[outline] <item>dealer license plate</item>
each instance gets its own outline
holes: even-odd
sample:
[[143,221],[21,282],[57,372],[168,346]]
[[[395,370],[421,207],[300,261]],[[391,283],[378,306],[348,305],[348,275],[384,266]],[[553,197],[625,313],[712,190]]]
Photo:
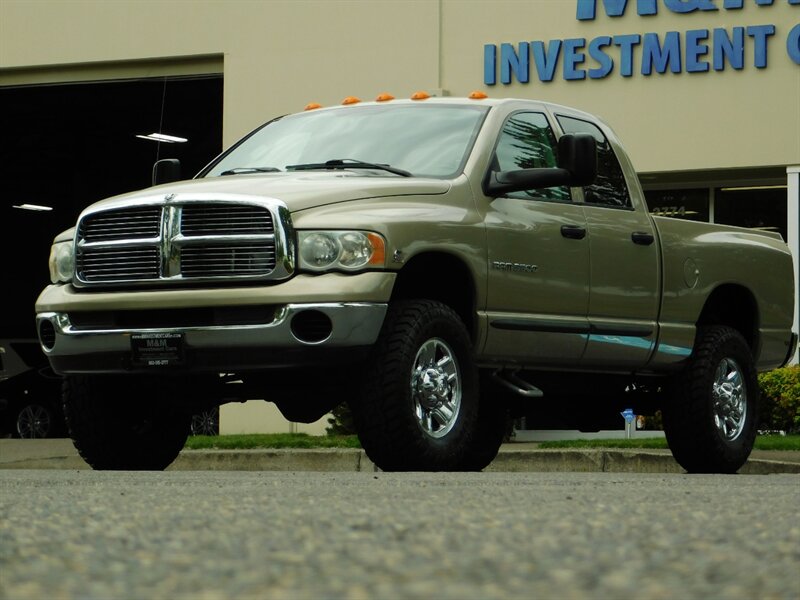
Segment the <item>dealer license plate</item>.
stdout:
[[159,367],[176,365],[182,363],[184,355],[184,333],[143,333],[131,335],[132,363],[136,366]]

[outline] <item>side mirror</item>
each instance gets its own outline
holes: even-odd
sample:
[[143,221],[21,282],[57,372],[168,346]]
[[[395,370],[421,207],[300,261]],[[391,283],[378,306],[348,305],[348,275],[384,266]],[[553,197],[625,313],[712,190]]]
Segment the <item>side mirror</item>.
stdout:
[[597,173],[597,151],[595,138],[589,134],[565,134],[558,141],[558,167],[564,169],[570,173],[570,179],[567,185],[578,187],[589,185],[595,180]]
[[586,134],[565,134],[558,141],[558,167],[525,169],[498,172],[490,170],[483,184],[484,193],[488,196],[496,197],[506,193],[565,185],[578,187],[591,184],[596,177],[597,167],[596,141],[593,136]]
[[163,159],[156,162],[153,167],[152,178],[152,184],[157,185],[177,181],[181,179],[181,169],[180,160],[176,159]]

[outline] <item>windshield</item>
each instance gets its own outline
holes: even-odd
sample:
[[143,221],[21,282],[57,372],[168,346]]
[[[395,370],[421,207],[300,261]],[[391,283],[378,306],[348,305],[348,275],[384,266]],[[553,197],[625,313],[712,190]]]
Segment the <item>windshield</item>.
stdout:
[[[437,105],[398,105],[350,107],[337,110],[310,112],[291,115],[269,123],[236,146],[206,173],[206,177],[277,169],[282,170],[300,165],[313,168],[326,168],[324,162],[345,161],[337,168],[360,168],[352,163],[356,161],[393,167],[417,176],[448,178],[460,174],[487,109],[483,106]],[[396,176],[385,170],[375,170],[376,175]]]

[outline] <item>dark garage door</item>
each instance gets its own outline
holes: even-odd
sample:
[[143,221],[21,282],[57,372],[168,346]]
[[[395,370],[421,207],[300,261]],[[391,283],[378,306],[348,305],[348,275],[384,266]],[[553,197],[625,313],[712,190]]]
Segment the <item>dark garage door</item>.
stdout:
[[[199,77],[146,79],[106,82],[0,88],[0,242],[2,249],[2,276],[0,280],[0,338],[34,337],[34,302],[39,292],[49,281],[47,265],[50,243],[57,233],[72,226],[83,208],[99,199],[150,186],[152,164],[159,158],[180,158],[184,177],[190,178],[221,151],[223,80],[221,75]],[[187,143],[160,143],[135,137],[156,132],[187,138]],[[24,204],[51,207],[51,211],[35,211],[13,208]]]

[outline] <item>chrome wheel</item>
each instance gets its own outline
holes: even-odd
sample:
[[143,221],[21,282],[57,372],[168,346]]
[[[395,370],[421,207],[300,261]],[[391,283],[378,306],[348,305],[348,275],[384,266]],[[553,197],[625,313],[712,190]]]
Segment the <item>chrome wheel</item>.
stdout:
[[432,338],[425,342],[416,354],[411,373],[411,394],[417,421],[424,433],[433,438],[441,438],[452,430],[458,419],[461,406],[462,394],[460,370],[455,354],[448,344],[438,338]]
[[203,412],[192,415],[190,429],[192,435],[215,436],[219,434],[219,409],[215,408]]
[[22,408],[18,416],[16,425],[18,434],[22,438],[46,438],[50,433],[52,425],[51,413],[44,406],[37,404],[31,404]]
[[747,394],[741,370],[738,364],[732,358],[724,358],[719,364],[715,372],[712,390],[714,423],[725,441],[734,441],[742,433],[746,418],[747,410]]

